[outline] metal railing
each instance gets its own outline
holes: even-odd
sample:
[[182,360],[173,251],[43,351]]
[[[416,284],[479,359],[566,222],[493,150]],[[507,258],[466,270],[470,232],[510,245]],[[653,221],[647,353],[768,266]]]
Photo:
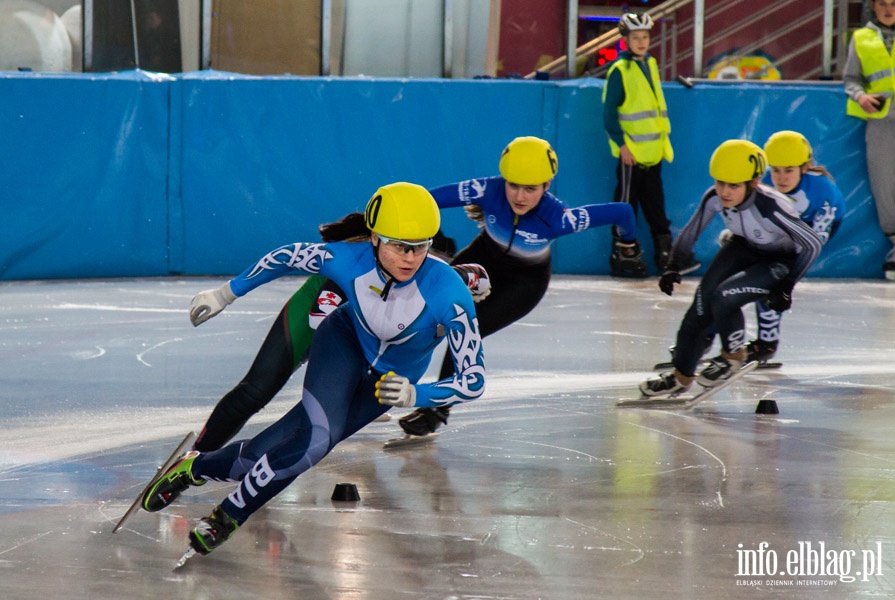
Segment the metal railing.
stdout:
[[[805,55],[820,52],[821,60],[802,70],[795,79],[831,79],[834,74],[840,72],[844,63],[850,27],[860,25],[849,23],[849,7],[862,4],[862,0],[826,0],[810,3],[805,0],[777,0],[756,11],[756,0],[732,0],[716,3],[707,9],[705,0],[669,0],[645,12],[661,25],[655,41],[662,54],[660,61],[664,68],[663,79],[674,79],[681,64],[692,61],[692,68],[688,72],[697,78],[704,77],[703,50],[750,28],[766,27],[775,13],[786,9],[805,8],[797,22],[782,22],[767,33],[730,53],[727,57],[734,60],[749,55],[767,44],[782,40],[807,23],[818,22],[818,35],[787,49],[785,53],[769,62],[767,69],[803,63]],[[527,75],[527,79],[565,74],[569,76],[577,76],[577,66],[603,49],[615,46],[621,37],[614,29],[576,48],[573,56],[571,51]],[[738,6],[747,6],[750,10],[747,17],[724,24],[724,13]],[[585,72],[586,76],[602,76],[609,67],[604,65]],[[569,14],[578,12],[578,1],[569,0]],[[569,23],[569,39],[577,39],[577,28],[573,33],[571,17]],[[692,8],[684,19],[677,13],[691,4]],[[711,35],[705,38],[706,30],[711,31]],[[689,39],[692,43],[680,43]],[[706,24],[714,25],[707,29]]]

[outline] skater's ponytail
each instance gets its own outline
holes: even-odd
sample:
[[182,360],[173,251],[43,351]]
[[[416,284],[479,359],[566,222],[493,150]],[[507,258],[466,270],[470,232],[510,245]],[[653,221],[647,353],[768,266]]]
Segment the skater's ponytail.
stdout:
[[350,241],[365,241],[370,239],[370,231],[366,225],[364,213],[360,212],[354,212],[346,215],[337,221],[320,225],[318,229],[323,242]]

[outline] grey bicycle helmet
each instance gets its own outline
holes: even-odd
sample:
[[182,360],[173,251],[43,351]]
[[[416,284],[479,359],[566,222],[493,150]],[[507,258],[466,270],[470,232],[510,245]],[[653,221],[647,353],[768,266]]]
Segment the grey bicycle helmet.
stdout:
[[638,15],[635,13],[625,13],[620,19],[618,25],[618,30],[622,36],[627,36],[630,32],[640,30],[648,31],[652,29],[653,25],[653,21],[650,15],[646,14],[642,15]]

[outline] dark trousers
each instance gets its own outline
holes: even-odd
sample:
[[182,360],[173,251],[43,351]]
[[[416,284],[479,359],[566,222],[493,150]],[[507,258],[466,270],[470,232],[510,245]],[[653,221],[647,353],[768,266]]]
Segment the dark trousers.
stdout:
[[[480,332],[483,338],[521,319],[536,307],[547,291],[551,274],[550,257],[545,262],[532,264],[508,255],[483,232],[452,259],[452,264],[477,263],[486,268],[492,285],[492,291],[484,300],[476,304],[476,311]],[[455,371],[449,352],[443,359],[439,379],[451,376]]]
[[617,183],[614,194],[614,201],[619,202],[628,202],[637,216],[638,206],[650,228],[650,233],[653,240],[662,235],[671,235],[670,222],[666,215],[665,206],[664,190],[661,175],[661,162],[649,167],[624,165],[620,159],[616,167]]
[[707,269],[695,293],[693,302],[685,315],[678,332],[673,361],[674,367],[683,375],[692,377],[703,353],[705,337],[714,330],[720,336],[723,351],[734,353],[744,347],[747,341],[744,316],[741,307],[767,297],[773,286],[789,273],[795,259],[795,255],[779,255],[764,253],[752,247],[741,237],[735,236],[730,242],[723,246]]

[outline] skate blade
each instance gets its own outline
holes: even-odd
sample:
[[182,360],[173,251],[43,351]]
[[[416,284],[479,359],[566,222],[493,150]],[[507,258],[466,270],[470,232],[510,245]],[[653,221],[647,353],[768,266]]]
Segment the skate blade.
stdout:
[[712,387],[705,387],[695,395],[685,395],[661,399],[657,398],[641,397],[640,399],[626,400],[616,403],[617,408],[653,408],[690,409],[731,385],[747,374],[756,369],[760,363],[752,361],[743,366],[726,380]]
[[178,561],[175,565],[172,571],[176,571],[185,565],[188,560],[197,554],[196,550],[191,546],[187,550]]
[[439,434],[437,433],[431,433],[421,436],[413,436],[408,434],[403,437],[390,439],[384,443],[383,447],[385,450],[409,446],[422,445],[430,442],[437,438]]
[[[777,361],[758,361],[757,370],[778,369],[782,367],[784,363]],[[665,370],[673,368],[673,362],[660,362],[653,365],[653,370]]]
[[116,533],[122,528],[125,523],[140,507],[143,496],[157,480],[183,453],[188,445],[193,441],[195,434],[191,430],[178,445],[173,452],[159,467],[155,474],[146,485],[114,527],[112,533]]
[[385,413],[373,419],[373,422],[388,422],[392,420],[392,417],[390,413]]
[[615,404],[620,408],[668,408],[677,409],[684,408],[695,396],[679,396],[677,397],[658,398],[642,397],[637,399],[623,400]]

